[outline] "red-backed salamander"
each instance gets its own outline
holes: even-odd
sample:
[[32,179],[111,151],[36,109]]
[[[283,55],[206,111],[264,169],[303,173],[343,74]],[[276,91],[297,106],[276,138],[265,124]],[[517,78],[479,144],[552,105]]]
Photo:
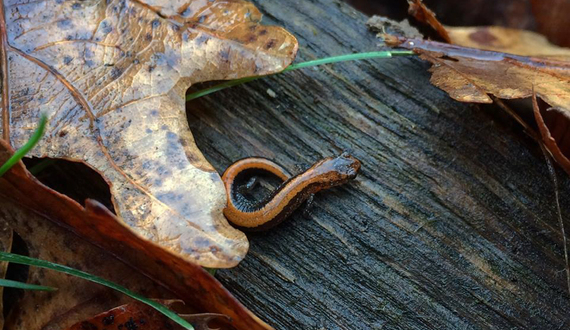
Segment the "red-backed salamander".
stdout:
[[[266,230],[280,223],[285,219],[306,200],[318,191],[343,184],[356,177],[361,165],[360,161],[346,153],[336,157],[330,157],[319,161],[303,173],[293,177],[281,166],[265,158],[252,157],[239,160],[228,167],[222,177],[226,190],[228,203],[223,212],[227,219],[233,224],[246,230],[255,231]],[[245,182],[247,178],[260,174],[270,173],[284,181],[269,197],[257,203],[251,201],[242,194],[239,188],[239,184]]]

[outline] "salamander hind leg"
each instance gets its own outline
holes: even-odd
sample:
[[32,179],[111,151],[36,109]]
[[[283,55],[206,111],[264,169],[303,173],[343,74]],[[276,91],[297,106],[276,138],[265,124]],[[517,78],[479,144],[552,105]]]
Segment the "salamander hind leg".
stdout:
[[303,204],[301,207],[302,214],[304,218],[309,218],[311,215],[311,210],[313,205],[314,199],[314,194],[311,194]]

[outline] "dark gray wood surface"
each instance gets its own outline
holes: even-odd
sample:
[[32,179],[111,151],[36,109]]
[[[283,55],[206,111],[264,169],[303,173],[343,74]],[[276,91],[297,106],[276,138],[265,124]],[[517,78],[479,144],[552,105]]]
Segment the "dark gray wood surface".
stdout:
[[[201,150],[221,173],[234,160],[248,156],[266,156],[295,172],[321,158],[347,150],[364,162],[360,176],[350,184],[318,194],[308,217],[299,214],[270,232],[249,235],[252,248],[244,261],[234,269],[219,271],[216,276],[250,309],[278,329],[568,329],[570,325],[570,302],[566,287],[562,241],[556,215],[552,182],[539,147],[510,119],[493,108],[457,103],[429,83],[428,65],[417,58],[398,58],[338,64],[282,74],[225,91],[188,103],[189,123]],[[298,61],[348,53],[377,50],[377,41],[365,26],[366,17],[339,1],[315,0],[254,0],[265,16],[264,23],[282,25],[298,37],[300,44]],[[559,171],[561,201],[565,220],[568,216],[570,184],[566,174]],[[268,88],[277,95],[271,98]]]

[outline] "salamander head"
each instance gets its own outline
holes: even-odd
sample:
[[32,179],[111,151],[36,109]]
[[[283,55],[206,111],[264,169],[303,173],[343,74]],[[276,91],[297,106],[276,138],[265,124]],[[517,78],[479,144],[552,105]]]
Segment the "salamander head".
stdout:
[[327,183],[331,186],[334,186],[342,184],[356,177],[361,165],[360,161],[347,153],[344,153],[339,156],[326,158],[313,165],[312,169],[318,174],[321,182]]

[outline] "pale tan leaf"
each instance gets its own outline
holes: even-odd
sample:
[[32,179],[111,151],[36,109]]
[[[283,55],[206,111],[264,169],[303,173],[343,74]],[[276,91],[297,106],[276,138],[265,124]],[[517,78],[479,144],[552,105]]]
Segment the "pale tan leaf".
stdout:
[[245,235],[229,226],[222,213],[225,202],[224,188],[218,174],[197,149],[187,123],[183,97],[187,88],[194,83],[207,80],[231,79],[280,71],[292,61],[297,49],[296,39],[282,28],[259,26],[260,12],[249,3],[239,0],[210,1],[194,0],[139,0],[32,1],[10,0],[4,2],[4,20],[0,20],[3,55],[1,59],[4,79],[2,94],[2,136],[17,148],[27,141],[42,111],[49,114],[49,125],[46,136],[30,155],[40,157],[55,157],[84,162],[101,173],[111,186],[115,208],[119,217],[145,237],[192,261],[208,267],[234,267],[245,255],[249,246]]

